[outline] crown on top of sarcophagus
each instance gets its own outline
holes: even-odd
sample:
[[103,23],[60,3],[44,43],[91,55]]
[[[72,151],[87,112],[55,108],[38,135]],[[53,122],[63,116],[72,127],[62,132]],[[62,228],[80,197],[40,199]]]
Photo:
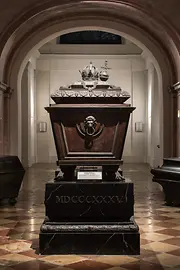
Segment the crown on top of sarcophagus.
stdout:
[[107,70],[110,69],[107,65],[107,61],[105,61],[105,65],[101,68],[100,73],[98,70],[93,64],[90,60],[90,64],[80,71],[82,79],[71,84],[65,86],[61,86],[55,93],[50,96],[56,103],[64,103],[68,102],[69,104],[71,98],[71,102],[78,102],[83,103],[87,102],[98,103],[122,103],[126,101],[131,96],[127,92],[122,90],[120,86],[116,86],[108,83],[109,75]]
[[93,81],[98,80],[99,76],[99,73],[97,69],[94,65],[93,66],[92,60],[89,65],[85,67],[82,71],[79,70],[80,74],[81,72],[82,79],[84,81]]

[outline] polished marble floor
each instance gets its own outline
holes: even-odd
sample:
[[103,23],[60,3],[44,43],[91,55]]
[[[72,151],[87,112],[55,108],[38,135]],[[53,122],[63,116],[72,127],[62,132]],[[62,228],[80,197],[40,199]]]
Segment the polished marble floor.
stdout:
[[149,167],[141,164],[133,165],[127,164],[123,165],[124,175],[134,180],[135,186],[135,218],[140,228],[141,238],[141,256],[102,256],[90,255],[86,256],[68,255],[59,255],[43,256],[38,254],[38,237],[39,229],[44,217],[44,206],[43,204],[45,183],[53,177],[55,166],[44,164],[38,164],[27,170],[16,206],[0,206],[0,270],[30,270],[28,269],[38,270],[95,270],[163,270],[172,269],[180,270],[180,208],[176,208],[165,206],[163,193],[157,183],[152,183],[152,178]]

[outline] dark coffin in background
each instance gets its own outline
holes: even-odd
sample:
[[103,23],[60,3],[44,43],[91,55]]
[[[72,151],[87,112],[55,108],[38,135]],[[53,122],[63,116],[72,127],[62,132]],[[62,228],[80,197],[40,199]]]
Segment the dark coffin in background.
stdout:
[[173,206],[180,205],[180,158],[164,158],[163,160],[163,164],[161,167],[153,168],[150,172],[154,175],[153,180],[153,182],[157,182],[158,183],[162,186],[165,196],[165,200],[167,205],[171,205]]
[[16,156],[0,156],[0,200],[7,199],[9,199],[9,203],[14,204],[16,203],[16,199],[18,196],[21,185],[25,171],[18,157]]

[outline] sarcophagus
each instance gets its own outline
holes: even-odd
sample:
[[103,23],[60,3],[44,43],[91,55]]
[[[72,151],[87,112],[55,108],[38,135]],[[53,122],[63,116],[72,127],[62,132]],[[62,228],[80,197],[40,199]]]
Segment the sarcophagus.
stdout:
[[124,102],[131,96],[119,87],[108,84],[107,62],[104,68],[100,73],[91,62],[81,73],[82,80],[66,87],[62,87],[55,93],[51,97],[56,103],[45,108],[49,112],[56,146],[59,167],[56,173],[55,181],[46,184],[45,198],[46,218],[41,227],[40,234],[40,254],[139,254],[140,250],[140,240],[139,229],[133,218],[134,214],[134,190],[132,181],[124,178],[119,167],[122,160],[123,151],[130,115],[134,108]]
[[78,165],[86,166],[93,165],[102,165],[104,174],[116,172],[121,162],[125,140],[130,114],[135,108],[130,106],[129,104],[124,103],[130,96],[127,92],[123,91],[120,87],[116,87],[96,78],[96,68],[91,64],[81,73],[83,74],[91,71],[90,75],[82,77],[86,79],[66,87],[61,87],[52,97],[56,104],[44,108],[49,112],[55,141],[58,159],[58,163],[62,170],[65,171],[68,165],[68,171],[70,171],[70,165],[73,173],[73,168]]
[[162,187],[165,195],[165,200],[167,205],[174,206],[180,206],[180,158],[164,158],[163,161],[163,165],[160,167],[154,168],[150,171],[153,175],[153,180],[151,181],[159,183]]

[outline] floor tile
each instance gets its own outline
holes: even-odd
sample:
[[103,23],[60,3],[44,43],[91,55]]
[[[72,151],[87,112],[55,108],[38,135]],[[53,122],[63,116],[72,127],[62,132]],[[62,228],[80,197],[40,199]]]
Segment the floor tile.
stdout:
[[0,245],[7,244],[15,242],[15,240],[11,240],[8,236],[4,236],[2,237],[1,235],[0,240]]
[[56,268],[56,265],[51,264],[47,263],[37,260],[32,260],[34,261],[30,261],[18,264],[14,266],[13,267],[14,270],[47,270],[51,269]]
[[163,216],[173,218],[178,218],[179,220],[180,216],[180,213],[172,212],[167,212],[169,213],[164,213],[160,215]]
[[105,256],[100,256],[94,260],[96,260],[96,261],[105,263],[116,266],[121,266],[122,264],[131,263],[129,262],[134,262],[138,261],[138,259],[128,256],[109,256],[103,255]]
[[[141,236],[141,256],[108,256],[86,255],[80,256],[72,255],[55,255],[43,256],[38,254],[39,250],[39,234],[40,226],[43,221],[45,216],[44,197],[44,188],[47,181],[54,177],[55,165],[47,164],[37,164],[27,170],[23,182],[23,186],[20,191],[17,204],[14,206],[0,206],[0,270],[26,270],[31,269],[46,270],[70,270],[81,269],[85,270],[92,269],[96,270],[100,269],[117,270],[180,270],[179,257],[180,259],[180,208],[176,207],[169,207],[165,205],[163,192],[159,189],[159,185],[152,182],[152,178],[149,167],[144,164],[123,164],[124,175],[129,177],[134,181],[135,209],[135,219],[140,228]],[[32,190],[32,184],[36,187],[35,191]]]
[[8,244],[0,245],[0,249],[4,249],[5,250],[13,253],[17,253],[29,250],[31,246],[31,244],[23,241],[19,241],[17,242]]
[[163,253],[161,254],[157,254],[156,259],[154,257],[152,258],[150,257],[145,260],[148,260],[150,262],[157,261],[157,259],[162,266],[173,267],[178,266],[180,270],[180,257],[174,255]]
[[13,234],[8,237],[13,240],[13,239],[16,240],[17,239],[21,239],[22,241],[22,237],[23,233],[16,233],[18,234]]
[[1,256],[11,253],[7,251],[8,250],[0,249],[0,256]]
[[67,265],[73,263],[74,263],[86,260],[86,259],[80,256],[72,255],[49,255],[51,256],[46,256],[41,259],[42,260],[46,262],[53,263],[59,265],[64,265],[62,266]]
[[[56,268],[48,269],[49,270],[72,270],[74,269],[64,266],[66,267],[60,266],[57,267],[56,265]],[[85,269],[84,268],[84,270],[85,270]],[[176,270],[177,270],[177,269],[176,268]]]
[[22,236],[23,239],[28,240],[37,239],[35,238],[39,239],[39,234],[29,233],[23,233]]
[[[180,226],[180,218],[172,218],[168,220],[167,221],[167,222],[170,222],[174,223],[178,226]],[[164,221],[165,222],[166,222],[166,220]],[[174,227],[174,226],[173,225],[173,227]]]
[[129,265],[122,265],[123,268],[123,266],[126,268],[124,269],[131,270],[164,270],[163,266],[158,264],[159,263],[154,263],[146,261],[138,261],[140,262],[133,263],[127,264]]
[[140,246],[147,244],[152,242],[152,241],[141,238],[140,239]]
[[155,210],[160,211],[171,212],[169,213],[173,212],[177,212],[178,211],[177,207],[176,207],[164,206],[166,207],[162,207]]
[[167,239],[172,238],[172,236],[164,235],[165,234],[156,233],[150,232],[152,233],[145,233],[141,235],[142,238],[147,240],[158,241],[162,241]]
[[1,256],[0,257],[0,265],[5,265],[10,266],[23,262],[27,262],[33,260],[34,260],[34,258],[26,256],[19,254],[9,254]]
[[0,269],[3,270],[13,270],[13,268],[6,266],[1,266]]
[[150,249],[150,250],[142,248],[144,247],[142,246],[141,245],[140,255],[140,259],[143,259],[144,257],[148,257],[157,256],[155,255],[159,253],[157,252],[156,252]]
[[11,221],[11,220],[15,221],[13,220],[21,221],[22,219],[24,223],[25,220],[28,220],[32,217],[24,215],[20,215],[12,216],[12,215],[6,218],[6,219]]
[[155,252],[167,252],[177,249],[177,246],[165,243],[159,242],[152,242],[154,243],[150,243],[142,246],[140,247],[147,250],[151,250]]
[[171,222],[169,221],[162,221],[164,222],[161,221],[156,223],[157,226],[162,226],[164,229],[164,227],[168,229],[169,228],[170,229],[174,229],[175,225],[177,227],[176,221],[174,219],[172,223],[172,220]]
[[117,266],[106,269],[108,270],[127,270],[127,267],[126,269],[121,267],[117,267],[119,266],[115,267]]
[[8,236],[12,236],[11,235],[25,232],[27,229],[23,227],[16,227],[18,228],[13,228],[9,229]]
[[180,230],[173,229],[167,228],[169,229],[163,229],[158,231],[158,233],[167,235],[172,236],[180,236]]
[[0,225],[2,226],[6,225],[5,226],[9,228],[7,224],[12,223],[12,220],[4,219],[0,219]]
[[145,232],[157,232],[162,230],[166,228],[166,227],[157,226],[155,225],[150,224],[148,225],[140,225],[140,228]]
[[89,270],[96,269],[101,270],[108,269],[111,265],[104,263],[90,260],[86,260],[84,261],[83,261],[75,263],[69,264],[67,265],[68,267],[73,269],[74,270],[85,270],[83,269]]
[[138,225],[143,225],[154,224],[154,225],[160,222],[159,220],[155,220],[151,218],[137,218],[135,219]]
[[167,252],[167,253],[172,255],[179,256],[180,258],[180,248],[178,248],[178,249]]
[[19,253],[19,254],[29,256],[27,257],[37,258],[35,259],[40,259],[44,257],[45,256],[41,255],[37,252],[35,251],[37,250],[31,249],[30,250],[24,251]]
[[179,230],[180,230],[180,225],[176,226],[173,226],[172,229]]
[[173,245],[180,247],[180,238],[174,237],[173,238],[162,241],[164,243],[170,244]]
[[39,218],[41,219],[37,218],[29,218],[31,219],[23,220],[23,223],[35,225],[39,225],[43,223],[42,222],[44,221],[44,218]]

